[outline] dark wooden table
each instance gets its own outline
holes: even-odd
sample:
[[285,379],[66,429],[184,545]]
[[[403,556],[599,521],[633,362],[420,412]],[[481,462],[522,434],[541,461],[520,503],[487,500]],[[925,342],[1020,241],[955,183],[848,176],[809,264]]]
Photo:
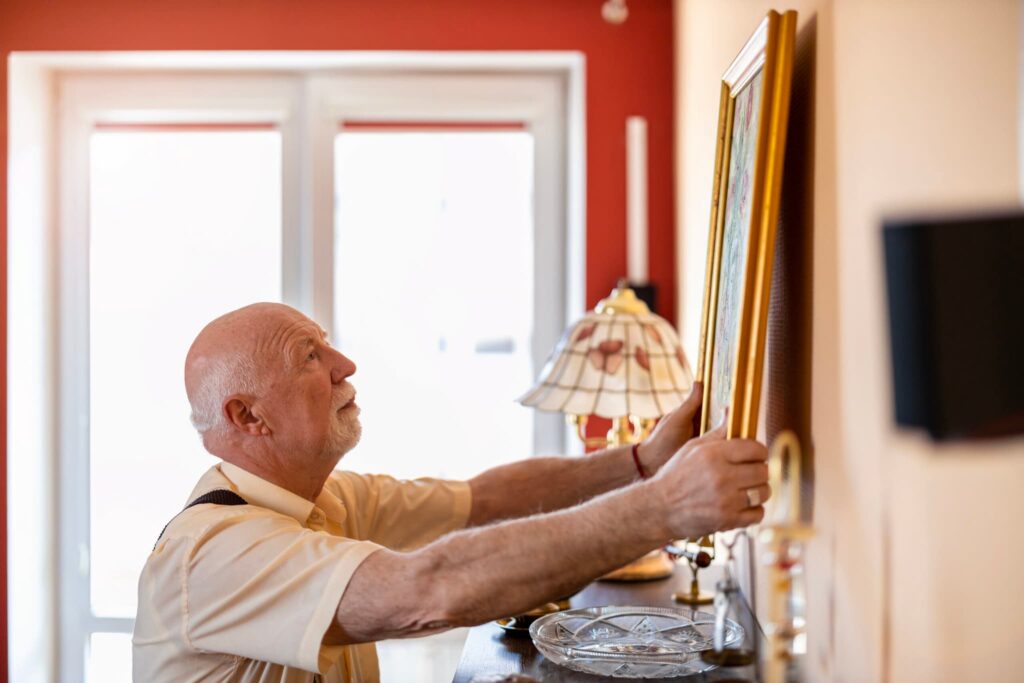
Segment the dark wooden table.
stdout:
[[[471,683],[474,677],[501,674],[525,674],[543,682],[574,683],[607,683],[627,680],[576,672],[548,661],[534,646],[529,635],[508,633],[492,622],[471,629],[466,641],[461,660],[452,683]],[[672,577],[656,581],[636,583],[595,582],[573,597],[571,603],[573,608],[613,605],[684,607],[673,601],[671,596],[674,591],[687,590],[691,576],[687,568],[679,566]],[[671,679],[641,679],[649,683],[657,681],[672,681],[692,683],[739,681],[756,681],[756,674],[754,666],[740,668],[718,669],[706,673]],[[741,621],[747,635],[745,647],[753,647],[757,628],[746,614]],[[701,585],[707,590],[712,589],[719,567],[713,567],[701,573]],[[699,609],[706,612],[713,612],[713,607],[709,605]]]

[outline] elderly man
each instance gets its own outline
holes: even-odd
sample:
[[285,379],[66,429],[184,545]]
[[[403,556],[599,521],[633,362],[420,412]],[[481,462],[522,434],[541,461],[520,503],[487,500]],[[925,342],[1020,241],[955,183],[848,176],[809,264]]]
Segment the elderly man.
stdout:
[[[768,499],[766,448],[753,441],[723,439],[721,431],[691,439],[700,393],[696,391],[638,448],[636,463],[630,448],[610,449],[583,459],[534,458],[488,470],[466,483],[431,480],[401,481],[334,470],[341,457],[359,441],[360,429],[352,377],[356,365],[328,344],[325,333],[315,322],[288,306],[264,303],[245,307],[214,320],[199,333],[185,360],[185,385],[204,448],[222,460],[203,476],[188,500],[194,502],[167,524],[140,577],[138,614],[134,639],[134,676],[137,681],[373,681],[379,678],[373,641],[421,635],[516,614],[577,589],[670,540],[759,522],[764,508],[749,503]],[[444,442],[423,449],[424,460]]]

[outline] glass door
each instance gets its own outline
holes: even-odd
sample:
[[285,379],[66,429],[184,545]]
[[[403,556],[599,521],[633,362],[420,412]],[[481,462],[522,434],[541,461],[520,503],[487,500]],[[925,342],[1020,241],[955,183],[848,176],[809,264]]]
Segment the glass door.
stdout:
[[386,472],[402,477],[431,476],[466,479],[491,466],[531,455],[533,444],[533,413],[513,401],[534,380],[530,346],[534,315],[533,206],[533,138],[522,126],[390,125],[345,126],[335,137],[335,322],[337,343],[360,367],[353,381],[359,392],[364,427],[362,444],[342,463],[346,468]]

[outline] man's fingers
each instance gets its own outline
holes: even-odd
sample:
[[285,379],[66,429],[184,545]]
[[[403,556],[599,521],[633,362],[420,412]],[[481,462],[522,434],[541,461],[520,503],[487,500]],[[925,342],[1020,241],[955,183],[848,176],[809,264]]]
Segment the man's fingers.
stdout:
[[691,393],[683,405],[687,406],[685,414],[689,421],[690,433],[691,436],[699,433],[700,428],[703,398],[703,386],[701,382],[694,382],[691,388]]
[[758,507],[747,508],[741,511],[738,516],[737,523],[737,527],[744,527],[759,523],[763,520],[764,514],[764,506],[756,506]]
[[692,420],[699,412],[701,407],[703,396],[703,391],[699,382],[693,384],[690,394],[687,397],[681,404],[670,413],[669,419],[687,421]]
[[680,410],[685,413],[695,413],[701,406],[703,398],[703,390],[701,382],[695,382],[692,386],[690,393],[681,405]]
[[743,463],[735,465],[734,469],[735,475],[736,486],[741,489],[745,489],[758,486],[767,485],[768,481],[768,469],[766,464],[762,463]]
[[735,464],[765,462],[768,457],[768,450],[764,445],[756,441],[749,439],[733,439],[729,441],[729,447],[727,451],[727,457],[728,461]]
[[701,381],[697,380],[692,385],[690,394],[687,400],[694,398],[701,399],[703,396],[703,385]]
[[725,439],[727,432],[727,425],[724,420],[720,425],[713,429],[706,432],[700,437],[702,441],[720,440]]

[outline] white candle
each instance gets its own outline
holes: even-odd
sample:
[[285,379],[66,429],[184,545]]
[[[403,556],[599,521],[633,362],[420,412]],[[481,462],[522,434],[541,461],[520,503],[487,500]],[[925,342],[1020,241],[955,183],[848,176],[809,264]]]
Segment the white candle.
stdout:
[[647,159],[647,120],[640,116],[631,116],[626,118],[627,186],[627,277],[630,282],[645,285],[648,281]]

